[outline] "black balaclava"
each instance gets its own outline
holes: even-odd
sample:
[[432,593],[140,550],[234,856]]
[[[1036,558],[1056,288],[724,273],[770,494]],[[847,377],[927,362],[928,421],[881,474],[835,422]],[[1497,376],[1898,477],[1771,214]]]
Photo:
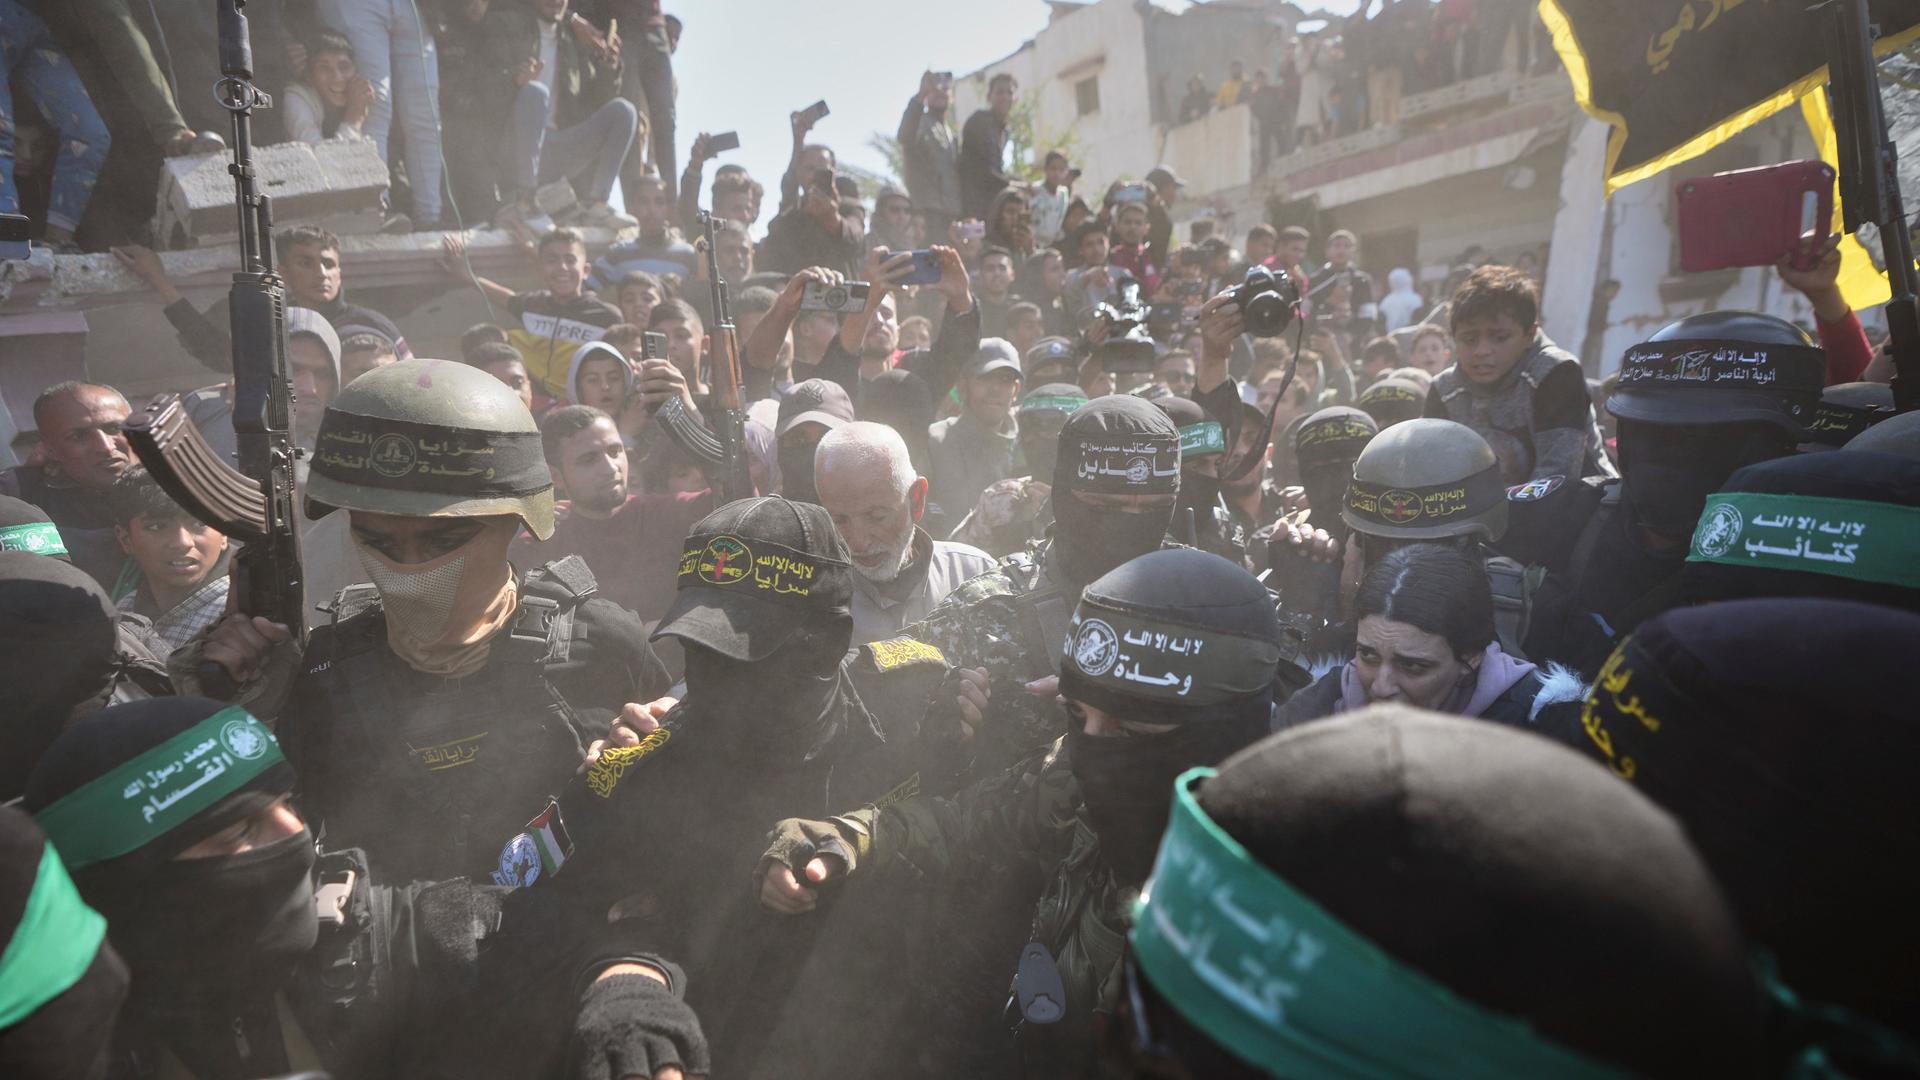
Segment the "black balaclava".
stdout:
[[1672,610],[1643,623],[1600,668],[1579,719],[1548,724],[1544,731],[1609,767],[1677,817],[1721,884],[1751,940],[1773,951],[1785,984],[1814,1001],[1837,1004],[1920,1035],[1920,977],[1911,961],[1920,948],[1913,912],[1920,903],[1920,788],[1912,780],[1920,748],[1910,673],[1920,632],[1920,615],[1874,604],[1808,598],[1734,600]]
[[[96,1080],[106,1075],[112,1041],[102,1035],[111,1030],[128,988],[127,968],[104,938],[105,921],[81,901],[57,855],[50,852],[44,834],[23,811],[0,806],[0,950],[24,963],[25,971],[16,977],[30,982],[8,987],[7,1005],[30,1011],[0,1027],[0,1076],[53,1080]],[[39,936],[33,940],[14,941],[32,900]]]
[[1071,623],[1061,666],[1060,691],[1070,700],[1091,705],[1117,719],[1176,726],[1163,734],[1087,735],[1079,722],[1068,726],[1067,751],[1089,822],[1100,838],[1102,856],[1119,879],[1134,885],[1146,879],[1170,808],[1173,779],[1190,767],[1215,763],[1269,731],[1280,652],[1274,606],[1264,587],[1248,573],[1219,556],[1191,549],[1165,549],[1135,558],[1087,586]]
[[0,686],[6,687],[7,706],[0,720],[0,802],[20,795],[36,762],[58,736],[77,705],[106,695],[111,684],[116,652],[116,610],[106,594],[89,575],[56,558],[19,551],[0,551]]
[[[1762,1014],[1733,912],[1679,822],[1603,770],[1532,734],[1477,720],[1383,704],[1287,730],[1231,756],[1194,794],[1201,809],[1254,860],[1398,964],[1542,1037],[1637,1076],[1675,1077],[1756,1075]],[[1238,958],[1216,952],[1211,961],[1232,972]],[[1385,1030],[1396,1018],[1382,1014],[1371,1021]]]
[[1312,509],[1310,519],[1315,527],[1326,529],[1332,535],[1344,538],[1349,531],[1340,513],[1356,459],[1379,430],[1376,420],[1366,412],[1353,407],[1335,406],[1317,411],[1304,419],[1292,433],[1292,445],[1299,476]]
[[819,632],[803,632],[766,658],[751,662],[734,660],[691,642],[685,642],[685,676],[689,699],[699,705],[704,733],[724,745],[726,754],[777,766],[814,761],[843,734],[857,739],[867,733],[865,716],[849,713],[848,704],[859,700],[848,685],[840,664],[847,635],[840,626],[830,626]]
[[1061,429],[1052,496],[1055,523],[1052,566],[1070,583],[1089,582],[1131,558],[1158,549],[1172,520],[1172,506],[1146,513],[1131,513],[1093,506],[1073,497],[1074,493],[1146,495],[1178,495],[1180,487],[1179,432],[1166,413],[1144,399],[1123,395],[1106,395],[1078,409]]
[[1618,451],[1626,501],[1636,523],[1662,538],[1681,539],[1691,536],[1707,497],[1741,467],[1794,453],[1796,439],[1776,424],[1752,421],[1725,424],[1656,424],[1622,418],[1619,422]]
[[1048,383],[1036,387],[1023,394],[1017,416],[1017,441],[1026,476],[1050,479],[1056,472],[1060,443],[1060,430],[1067,418],[1087,403],[1087,396],[1077,386],[1065,383]]
[[[1238,500],[1252,495],[1260,490],[1266,479],[1265,462],[1255,465],[1249,465],[1238,445],[1240,431],[1269,427],[1270,419],[1254,405],[1242,402],[1240,426],[1231,436],[1234,446],[1223,462],[1222,470],[1227,479],[1222,480],[1222,492],[1230,500]],[[1265,455],[1270,446],[1269,439],[1261,438],[1256,444],[1255,456]]]
[[[1209,527],[1222,487],[1219,476],[1206,474],[1195,467],[1197,459],[1207,456],[1203,449],[1189,449],[1195,441],[1201,441],[1202,433],[1221,435],[1223,429],[1198,402],[1183,397],[1165,396],[1154,400],[1153,404],[1167,414],[1174,422],[1182,437],[1181,457],[1182,469],[1181,484],[1176,507],[1176,516],[1189,511],[1193,513],[1197,527],[1203,529]],[[1214,454],[1216,471],[1225,464],[1224,452]]]
[[[125,854],[81,866],[73,875],[84,899],[108,918],[111,939],[134,976],[127,1018],[166,1043],[198,1077],[241,1077],[286,1070],[272,997],[317,939],[313,904],[314,839],[305,831],[240,854],[180,860],[173,857],[206,837],[262,811],[292,790],[293,770],[282,758],[203,810]],[[230,708],[222,703],[201,698],[156,698],[109,707],[70,727],[44,756],[30,779],[24,805],[37,815],[101,777]],[[241,1060],[234,1031],[244,1030],[252,1057]]]
[[846,707],[859,700],[847,685],[840,664],[851,644],[852,573],[845,543],[822,506],[778,497],[764,497],[727,503],[693,526],[684,545],[675,599],[654,634],[678,639],[686,650],[687,701],[700,718],[687,746],[706,746],[729,758],[777,767],[813,762],[832,744],[837,748],[860,742],[866,711]]

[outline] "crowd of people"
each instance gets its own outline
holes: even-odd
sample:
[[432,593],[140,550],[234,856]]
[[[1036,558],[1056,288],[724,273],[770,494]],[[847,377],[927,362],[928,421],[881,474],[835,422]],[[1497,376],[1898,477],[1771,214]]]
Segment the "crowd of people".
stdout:
[[[1626,352],[1603,384],[1541,330],[1536,278],[1517,266],[1473,265],[1438,304],[1397,278],[1377,294],[1352,232],[1269,226],[1178,244],[1171,215],[1183,181],[1166,165],[1087,199],[1064,152],[1029,186],[1007,174],[1008,77],[955,132],[950,79],[929,71],[901,117],[906,186],[865,200],[799,112],[775,216],[757,231],[765,186],[694,138],[675,187],[671,110],[651,109],[654,174],[622,155],[672,44],[656,4],[619,7],[619,28],[544,0],[479,18],[519,75],[482,111],[523,156],[495,178],[501,206],[528,231],[526,289],[473,274],[461,231],[445,236],[446,288],[480,290],[501,320],[470,327],[453,357],[416,356],[404,326],[363,302],[336,236],[296,223],[274,238],[285,282],[306,624],[271,622],[228,579],[245,548],[181,507],[128,445],[128,401],[112,386],[62,381],[37,397],[35,457],[0,475],[0,801],[0,1076],[511,1077],[867,1076],[1910,1075],[1920,1068],[1920,986],[1909,963],[1916,876],[1901,654],[1920,641],[1920,425],[1892,411],[1888,363],[1839,294],[1834,242],[1778,272],[1814,306],[1813,327],[1734,310],[1681,318]],[[357,71],[393,75],[433,51],[384,4],[321,0],[320,14],[368,18],[306,39],[321,130],[414,139],[407,105],[380,120]],[[151,250],[126,244],[119,257],[155,290],[188,353],[229,374],[227,320],[182,298]],[[604,252],[522,199],[562,145],[587,221],[621,227],[603,199],[620,182],[633,220]],[[231,381],[179,389],[214,450],[235,451]],[[737,359],[746,462],[714,458]],[[410,155],[414,224],[439,222]],[[620,55],[599,98],[586,71]],[[753,491],[722,498],[743,463]]]
[[[632,226],[608,201],[617,181],[629,203],[642,176],[658,176],[671,197],[678,179],[672,58],[683,24],[653,0],[288,0],[248,6],[256,81],[276,105],[258,113],[255,142],[366,143],[392,168],[385,230],[426,231],[532,218],[540,228],[551,224],[533,203],[535,191],[565,180],[572,197],[555,200],[567,225]],[[219,151],[229,134],[229,120],[212,92],[221,75],[214,3],[139,5],[123,0],[6,0],[0,7],[0,71],[13,89],[0,95],[0,212],[28,212],[40,238],[58,253],[150,242],[158,166],[163,158]]]
[[1520,0],[1385,0],[1380,5],[1362,4],[1346,17],[1303,19],[1302,33],[1288,40],[1271,65],[1232,60],[1216,84],[1198,72],[1188,79],[1173,115],[1180,124],[1198,120],[1214,110],[1247,104],[1256,125],[1258,169],[1293,151],[1399,120],[1401,98],[1505,70],[1531,75],[1554,69],[1560,61],[1532,4]]

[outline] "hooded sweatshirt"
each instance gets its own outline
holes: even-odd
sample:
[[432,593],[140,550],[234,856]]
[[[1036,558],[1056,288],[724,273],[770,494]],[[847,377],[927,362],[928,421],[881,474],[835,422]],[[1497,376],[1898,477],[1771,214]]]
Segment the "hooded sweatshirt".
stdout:
[[578,383],[581,368],[585,361],[597,355],[610,357],[618,362],[624,375],[624,394],[631,395],[635,388],[635,373],[623,355],[612,346],[600,341],[586,343],[575,350],[569,360],[566,382],[567,402],[577,404],[581,402],[582,397]]
[[1383,324],[1382,330],[1389,334],[1411,323],[1415,314],[1425,302],[1414,287],[1413,275],[1407,268],[1397,267],[1390,271],[1388,278],[1389,290],[1386,296],[1379,301],[1378,308]]

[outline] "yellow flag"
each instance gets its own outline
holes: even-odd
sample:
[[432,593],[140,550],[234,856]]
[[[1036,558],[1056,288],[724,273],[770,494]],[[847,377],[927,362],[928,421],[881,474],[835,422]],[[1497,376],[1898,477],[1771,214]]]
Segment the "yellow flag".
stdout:
[[[1892,294],[1886,275],[1876,267],[1870,255],[1853,235],[1845,235],[1839,246],[1842,261],[1837,283],[1843,297],[1852,309],[1858,311],[1887,303]],[[1813,137],[1821,160],[1837,169],[1837,139],[1823,86],[1817,86],[1799,98],[1802,114]],[[1836,193],[1831,231],[1840,232],[1843,227],[1842,208]]]

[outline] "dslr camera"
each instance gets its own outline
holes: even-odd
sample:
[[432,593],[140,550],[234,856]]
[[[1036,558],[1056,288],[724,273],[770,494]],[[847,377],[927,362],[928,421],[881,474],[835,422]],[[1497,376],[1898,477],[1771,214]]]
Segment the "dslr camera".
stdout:
[[1268,267],[1256,265],[1248,268],[1244,282],[1232,291],[1233,301],[1242,313],[1244,333],[1256,337],[1277,337],[1283,334],[1297,313],[1300,300],[1298,289],[1289,275],[1276,272]]

